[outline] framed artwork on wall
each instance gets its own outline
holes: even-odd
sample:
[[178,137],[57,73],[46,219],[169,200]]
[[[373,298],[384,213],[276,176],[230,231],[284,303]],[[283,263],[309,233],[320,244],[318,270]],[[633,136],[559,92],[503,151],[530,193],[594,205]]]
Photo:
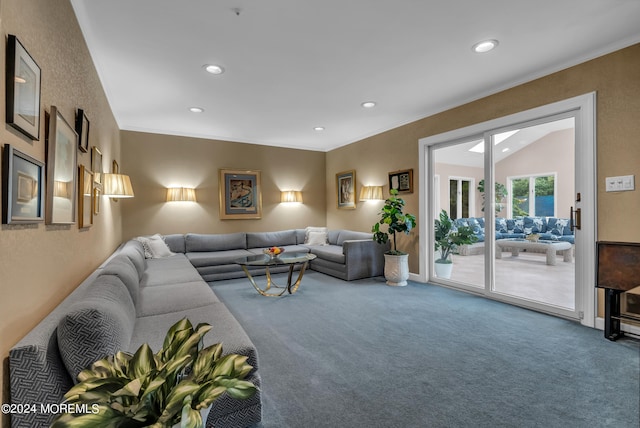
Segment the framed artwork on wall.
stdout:
[[346,171],[336,174],[337,198],[337,208],[342,209],[356,209],[356,199],[355,195],[356,191],[356,177],[355,170],[349,170],[351,171]]
[[41,84],[41,69],[14,35],[8,35],[6,66],[6,122],[32,140],[39,140],[40,130],[40,106]]
[[398,193],[413,193],[413,169],[406,170],[402,170],[391,172],[389,174],[389,190],[394,189],[398,190]]
[[2,220],[3,224],[26,223],[38,223],[44,221],[44,195],[43,188],[45,180],[45,168],[44,163],[18,151],[8,144],[5,144],[4,148],[2,170],[3,175],[2,180],[3,189]]
[[89,127],[90,123],[83,109],[79,109],[77,110],[75,126],[77,134],[78,134],[79,148],[82,152],[88,152],[89,134]]
[[225,169],[219,169],[220,219],[257,219],[261,218],[262,212],[261,182],[261,176],[260,171]]
[[75,223],[77,154],[77,141],[78,137],[75,131],[68,123],[56,107],[52,105],[49,120],[49,131],[47,141],[47,169],[46,216],[46,224],[70,224]]
[[79,228],[87,228],[93,226],[94,202],[94,190],[93,173],[82,165],[80,165],[78,175],[78,208]]
[[101,184],[102,182],[103,164],[101,151],[94,145],[91,152],[91,170],[93,173],[93,179],[95,183]]

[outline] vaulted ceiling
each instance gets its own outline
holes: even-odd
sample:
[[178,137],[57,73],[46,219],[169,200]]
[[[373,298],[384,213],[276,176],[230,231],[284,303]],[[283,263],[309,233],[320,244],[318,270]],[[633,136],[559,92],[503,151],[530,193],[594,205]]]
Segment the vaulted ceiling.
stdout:
[[[185,0],[71,0],[120,129],[327,151],[625,47],[640,42],[640,0],[548,0],[526,1],[502,0]],[[482,54],[472,51],[473,44],[490,38],[500,42],[495,50]],[[216,75],[205,72],[206,64],[222,65],[224,73]],[[375,101],[375,108],[363,108],[362,102]],[[199,113],[190,112],[191,107],[204,109]]]

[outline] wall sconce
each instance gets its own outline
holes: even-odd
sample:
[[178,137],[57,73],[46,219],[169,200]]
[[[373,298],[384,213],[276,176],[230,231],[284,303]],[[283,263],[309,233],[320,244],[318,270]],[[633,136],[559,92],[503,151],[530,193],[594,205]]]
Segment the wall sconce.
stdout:
[[303,201],[302,196],[302,192],[300,191],[282,191],[281,194],[281,203],[302,203]]
[[134,197],[134,194],[129,175],[109,173],[102,174],[103,188],[103,195],[112,198],[130,198]]
[[195,193],[195,189],[191,188],[178,187],[176,188],[167,188],[167,202],[178,201],[197,202]]
[[360,194],[360,201],[377,200],[384,200],[382,190],[382,186],[362,186]]

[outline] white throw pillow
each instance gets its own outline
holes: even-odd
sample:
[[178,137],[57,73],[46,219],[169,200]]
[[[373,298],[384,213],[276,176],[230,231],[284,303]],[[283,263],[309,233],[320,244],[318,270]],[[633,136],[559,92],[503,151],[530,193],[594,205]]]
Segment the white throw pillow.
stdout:
[[136,238],[143,246],[145,257],[148,259],[169,257],[176,253],[171,252],[169,248],[165,242],[163,236],[159,234],[156,234],[150,237],[140,237]]
[[314,231],[308,233],[308,242],[306,242],[306,244],[311,245],[327,245],[327,233],[325,232],[312,232]]
[[307,227],[305,233],[305,244],[310,245],[328,245],[328,229],[325,227]]

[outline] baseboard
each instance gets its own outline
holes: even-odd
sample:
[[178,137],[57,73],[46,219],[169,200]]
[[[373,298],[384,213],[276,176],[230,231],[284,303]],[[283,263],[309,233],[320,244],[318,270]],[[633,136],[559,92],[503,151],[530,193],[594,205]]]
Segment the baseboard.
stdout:
[[[640,337],[640,326],[622,323],[621,328],[622,331],[631,335]],[[595,321],[595,328],[600,330],[604,330],[604,318],[597,317]]]

